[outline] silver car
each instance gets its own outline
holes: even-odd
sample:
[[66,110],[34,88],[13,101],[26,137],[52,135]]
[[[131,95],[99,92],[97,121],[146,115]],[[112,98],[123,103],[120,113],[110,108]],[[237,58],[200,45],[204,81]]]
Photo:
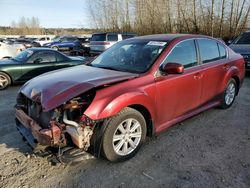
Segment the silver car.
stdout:
[[137,35],[134,33],[113,33],[108,32],[104,33],[96,33],[92,35],[90,43],[90,54],[93,55],[97,55],[101,53],[119,41],[130,38],[134,37]]

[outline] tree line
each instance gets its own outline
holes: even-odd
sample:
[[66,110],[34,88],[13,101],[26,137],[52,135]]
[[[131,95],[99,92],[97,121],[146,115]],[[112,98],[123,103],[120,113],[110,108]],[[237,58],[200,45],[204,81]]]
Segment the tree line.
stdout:
[[227,38],[232,38],[236,36],[246,29],[249,23],[250,5],[250,0],[101,0],[103,1],[95,0],[89,0],[88,3],[91,20],[94,28],[107,31],[128,32],[135,32],[142,35],[148,34],[165,33],[195,33],[209,35],[214,37]]

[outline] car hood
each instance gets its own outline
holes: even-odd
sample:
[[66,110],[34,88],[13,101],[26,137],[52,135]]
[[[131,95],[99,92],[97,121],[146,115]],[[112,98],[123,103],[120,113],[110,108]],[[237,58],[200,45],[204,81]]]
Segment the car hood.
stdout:
[[53,109],[57,107],[71,99],[91,89],[101,86],[118,82],[134,78],[140,75],[137,74],[110,70],[83,65],[70,68],[62,69],[41,75],[32,79],[24,84],[21,88],[19,92],[23,93],[27,97],[35,101],[40,102],[45,112]]
[[242,54],[250,54],[250,45],[246,44],[248,45],[238,44],[231,44],[229,47],[237,53]]
[[0,60],[0,65],[7,65],[14,64],[18,64],[20,63],[11,59],[3,59],[5,60]]

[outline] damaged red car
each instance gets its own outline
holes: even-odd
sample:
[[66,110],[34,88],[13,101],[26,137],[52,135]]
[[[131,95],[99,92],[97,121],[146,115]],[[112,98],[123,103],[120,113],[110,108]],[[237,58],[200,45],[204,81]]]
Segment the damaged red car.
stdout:
[[225,109],[232,105],[239,91],[243,81],[245,72],[244,60],[241,55],[237,54],[218,40],[206,36],[179,34],[172,35],[154,35],[138,37],[122,41],[113,46],[88,64],[46,73],[31,80],[24,84],[18,94],[16,107],[16,120],[17,128],[34,148],[38,147],[46,150],[50,148],[64,148],[71,147],[76,148],[80,151],[87,151],[96,156],[102,155],[111,161],[119,161],[128,159],[135,155],[145,140],[146,136],[157,134],[175,124],[210,108],[219,106]]

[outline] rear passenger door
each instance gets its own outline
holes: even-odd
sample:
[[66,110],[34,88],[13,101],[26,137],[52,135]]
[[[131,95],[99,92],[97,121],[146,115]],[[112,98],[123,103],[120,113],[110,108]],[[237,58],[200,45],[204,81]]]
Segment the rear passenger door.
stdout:
[[200,54],[201,65],[200,66],[200,70],[202,73],[202,79],[201,77],[202,84],[201,99],[200,101],[201,105],[205,104],[208,102],[215,100],[219,97],[220,92],[219,89],[228,68],[227,51],[223,44],[211,39],[207,39],[203,38],[205,39],[197,39],[198,46]]

